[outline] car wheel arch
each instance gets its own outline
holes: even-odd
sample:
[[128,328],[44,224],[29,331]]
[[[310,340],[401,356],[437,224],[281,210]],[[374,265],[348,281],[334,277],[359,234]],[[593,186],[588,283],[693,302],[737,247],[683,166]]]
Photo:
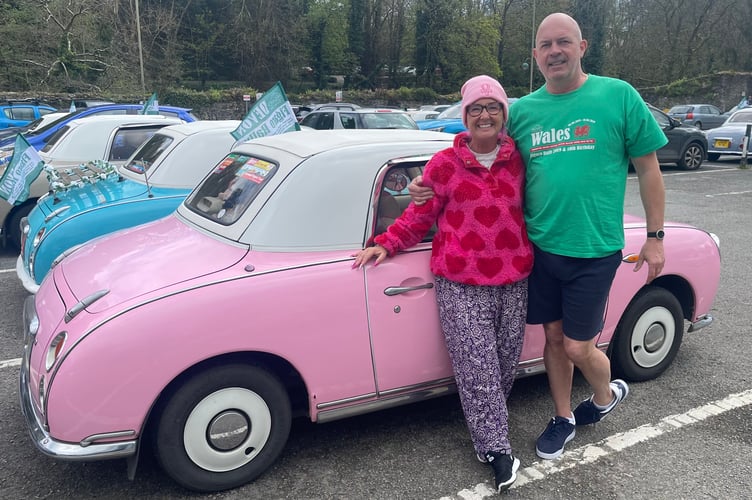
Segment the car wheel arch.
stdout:
[[3,229],[4,238],[3,242],[5,246],[12,246],[16,249],[20,249],[21,232],[18,226],[22,218],[28,216],[28,215],[37,203],[38,198],[31,198],[19,205],[13,206],[11,210],[6,216]]
[[[283,417],[283,426],[288,425],[284,421],[289,421],[293,418],[309,415],[308,398],[308,391],[298,371],[287,361],[277,356],[266,353],[249,351],[229,353],[204,360],[186,369],[166,385],[152,405],[144,421],[139,448],[146,446],[154,451],[155,456],[157,455],[160,421],[172,398],[184,387],[214,370],[221,370],[227,367],[245,369],[261,374],[268,379],[278,381],[289,403],[287,417]],[[216,489],[212,486],[198,486],[189,483],[195,480],[190,478],[184,486],[197,491],[219,491],[227,488],[223,486]],[[280,445],[280,438],[277,434],[274,447],[283,449],[287,436],[285,435],[284,442]],[[271,464],[268,464],[259,474],[263,473]],[[136,466],[134,463],[132,468],[134,475]],[[273,463],[277,458],[273,451],[274,458]],[[252,460],[246,465],[253,464]],[[262,462],[267,462],[265,457]]]
[[[607,351],[615,375],[634,381],[644,381],[656,378],[671,365],[682,342],[684,331],[684,320],[690,320],[694,310],[695,295],[690,284],[684,279],[678,276],[662,276],[640,289],[625,308],[616,328]],[[635,340],[647,335],[647,331],[640,332],[638,325],[646,316],[649,321],[665,321],[668,330],[666,334],[669,342],[666,346],[665,353],[654,359],[642,358],[647,365],[641,366],[640,353],[635,351]]]

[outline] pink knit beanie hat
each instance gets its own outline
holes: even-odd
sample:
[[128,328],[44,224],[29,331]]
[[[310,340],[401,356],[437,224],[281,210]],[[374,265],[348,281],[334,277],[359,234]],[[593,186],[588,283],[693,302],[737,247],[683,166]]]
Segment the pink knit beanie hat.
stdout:
[[467,113],[466,108],[480,99],[487,98],[493,99],[502,104],[503,111],[505,119],[508,115],[508,101],[506,93],[500,83],[495,79],[486,75],[480,75],[469,79],[464,84],[461,89],[462,101],[462,117],[463,123],[467,128]]

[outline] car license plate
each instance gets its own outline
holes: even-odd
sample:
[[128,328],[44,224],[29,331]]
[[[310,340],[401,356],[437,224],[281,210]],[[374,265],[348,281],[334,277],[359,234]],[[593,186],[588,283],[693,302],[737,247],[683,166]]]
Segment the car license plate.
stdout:
[[714,147],[717,148],[722,148],[726,149],[730,147],[730,140],[724,139],[716,139],[714,142]]

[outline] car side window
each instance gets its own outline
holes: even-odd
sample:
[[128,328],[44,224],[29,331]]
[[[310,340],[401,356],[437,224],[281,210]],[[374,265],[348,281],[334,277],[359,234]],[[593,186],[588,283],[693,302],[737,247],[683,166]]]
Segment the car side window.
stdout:
[[34,109],[31,107],[20,106],[22,107],[13,107],[9,108],[12,115],[12,119],[17,120],[26,120],[31,121],[35,119]]
[[[389,169],[384,177],[380,188],[377,192],[377,199],[375,203],[377,207],[375,221],[374,236],[385,232],[392,223],[401,215],[411,202],[410,196],[407,187],[413,179],[422,174],[426,161],[401,163]],[[422,241],[431,241],[436,229],[435,224]]]
[[321,130],[328,130],[334,128],[334,112],[324,112],[320,114],[319,119],[316,127],[314,128]]
[[348,113],[340,113],[340,121],[343,129],[356,129],[356,118],[354,114]]

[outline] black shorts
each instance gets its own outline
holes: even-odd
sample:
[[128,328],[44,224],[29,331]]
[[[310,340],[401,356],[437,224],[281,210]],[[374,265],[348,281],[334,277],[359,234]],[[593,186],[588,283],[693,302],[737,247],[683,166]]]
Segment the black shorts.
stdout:
[[529,294],[527,322],[531,324],[540,324],[562,320],[564,336],[576,340],[591,340],[603,329],[605,309],[610,288],[617,269],[622,260],[622,251],[600,258],[581,258],[561,256],[543,251],[534,245],[534,264],[529,280]]

